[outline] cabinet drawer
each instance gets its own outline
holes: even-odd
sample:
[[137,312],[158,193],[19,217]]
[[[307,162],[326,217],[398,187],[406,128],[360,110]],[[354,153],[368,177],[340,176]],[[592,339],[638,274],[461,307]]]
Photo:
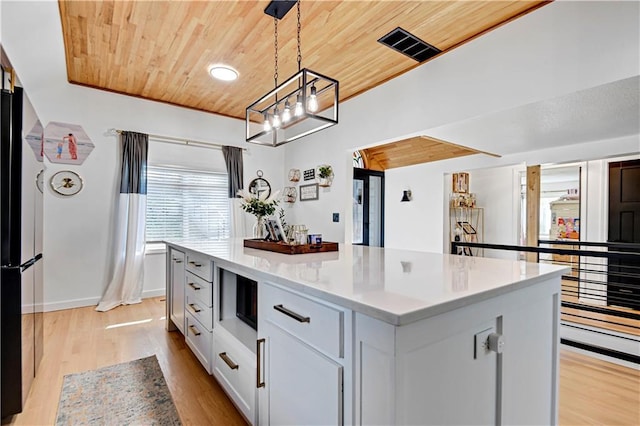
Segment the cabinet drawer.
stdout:
[[259,301],[261,310],[258,315],[285,330],[305,342],[325,353],[336,358],[343,358],[344,312],[332,307],[268,284],[264,284],[258,287],[260,292]]
[[205,280],[209,282],[213,282],[212,275],[212,261],[208,257],[198,254],[187,252],[186,257],[186,269],[191,272],[195,274]]
[[207,330],[207,331],[211,331],[213,326],[212,320],[213,318],[212,311],[213,313],[213,307],[208,307],[198,299],[194,298],[192,294],[187,293],[186,297],[185,308],[186,312],[189,312],[193,318],[197,319]]
[[256,360],[251,352],[225,333],[222,327],[217,327],[213,337],[215,350],[212,356],[212,372],[214,376],[222,386],[238,408],[250,423],[255,423],[256,393]]
[[191,300],[198,301],[206,307],[212,307],[212,284],[189,272],[186,275],[185,296]]
[[188,311],[185,316],[185,331],[186,343],[204,367],[209,374],[211,374],[211,363],[212,341],[212,332],[207,331]]

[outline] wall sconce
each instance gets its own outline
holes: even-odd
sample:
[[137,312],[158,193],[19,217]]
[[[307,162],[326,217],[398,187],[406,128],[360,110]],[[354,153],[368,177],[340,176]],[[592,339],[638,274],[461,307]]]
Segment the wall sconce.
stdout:
[[402,202],[406,202],[411,201],[412,197],[412,195],[411,190],[405,190],[403,191],[403,195],[401,201]]

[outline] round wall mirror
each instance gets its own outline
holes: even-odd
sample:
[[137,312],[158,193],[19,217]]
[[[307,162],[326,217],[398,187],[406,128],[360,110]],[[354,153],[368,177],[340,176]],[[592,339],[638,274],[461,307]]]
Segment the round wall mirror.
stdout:
[[249,192],[254,195],[258,197],[262,197],[266,198],[270,196],[271,192],[271,187],[269,183],[266,179],[262,178],[263,174],[262,170],[258,170],[257,175],[258,177],[252,180],[249,185]]

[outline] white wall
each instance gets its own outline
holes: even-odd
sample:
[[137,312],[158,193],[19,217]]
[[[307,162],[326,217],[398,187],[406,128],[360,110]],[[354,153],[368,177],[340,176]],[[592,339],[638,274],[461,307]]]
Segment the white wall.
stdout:
[[[82,166],[47,164],[46,182],[57,170],[72,169],[83,177],[85,186],[77,196],[61,198],[50,191],[45,191],[45,233],[44,238],[45,266],[45,309],[49,310],[94,304],[98,301],[111,277],[114,206],[119,176],[117,137],[105,134],[108,128],[116,128],[237,146],[244,145],[244,129],[242,121],[77,86],[67,83],[62,35],[57,2],[2,2],[2,26],[3,44],[43,124],[53,121],[81,124],[96,146]],[[282,166],[284,152],[252,145],[245,153],[245,181],[254,178],[256,169],[262,169],[276,189],[283,184]]]
[[[519,209],[519,185],[518,180],[519,172],[525,167],[520,165],[475,170],[470,173],[469,182],[470,192],[476,194],[476,206],[483,208],[483,242],[493,244],[519,245],[518,215]],[[496,251],[484,250],[484,256],[491,257],[513,259],[517,258],[517,252]],[[445,188],[449,182],[445,195],[451,192],[451,175],[447,174],[445,178]],[[446,227],[450,224],[445,222]]]
[[[640,41],[638,37],[638,2],[554,2],[466,44],[372,90],[340,104],[340,124],[286,146],[284,173],[290,168],[304,169],[325,163],[333,165],[335,176],[333,186],[321,192],[319,201],[297,202],[290,210],[294,221],[305,223],[313,230],[338,241],[351,241],[351,198],[352,176],[350,157],[353,150],[418,135],[431,134],[433,129],[479,116],[561,96],[638,75],[640,66]],[[473,148],[504,155],[501,160],[477,160],[477,155],[463,160],[388,170],[386,176],[385,245],[436,251],[443,250],[443,177],[445,173],[481,167],[485,164],[505,166],[523,163],[555,162],[557,158],[572,161],[640,151],[637,133],[629,139],[622,138],[609,144],[566,138],[562,144],[573,148],[545,147],[544,139],[524,148],[519,141],[501,145],[494,140],[480,140]],[[412,188],[414,201],[400,204],[398,194]],[[341,212],[341,222],[337,224],[331,222],[331,212]],[[592,143],[589,155],[575,144]],[[563,157],[550,156],[554,149],[564,152]],[[516,152],[530,152],[518,156]]]

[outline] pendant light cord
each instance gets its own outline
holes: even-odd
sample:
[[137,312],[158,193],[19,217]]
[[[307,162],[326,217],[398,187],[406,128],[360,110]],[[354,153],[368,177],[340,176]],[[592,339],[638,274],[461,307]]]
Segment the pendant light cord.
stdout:
[[300,13],[301,2],[302,1],[298,0],[297,5],[297,55],[298,71],[302,70],[301,69],[301,62],[302,58],[301,51],[301,11]]
[[278,20],[275,16],[274,19],[274,32],[275,36],[274,38],[275,60],[275,64],[274,77],[275,87],[277,87],[278,83]]

